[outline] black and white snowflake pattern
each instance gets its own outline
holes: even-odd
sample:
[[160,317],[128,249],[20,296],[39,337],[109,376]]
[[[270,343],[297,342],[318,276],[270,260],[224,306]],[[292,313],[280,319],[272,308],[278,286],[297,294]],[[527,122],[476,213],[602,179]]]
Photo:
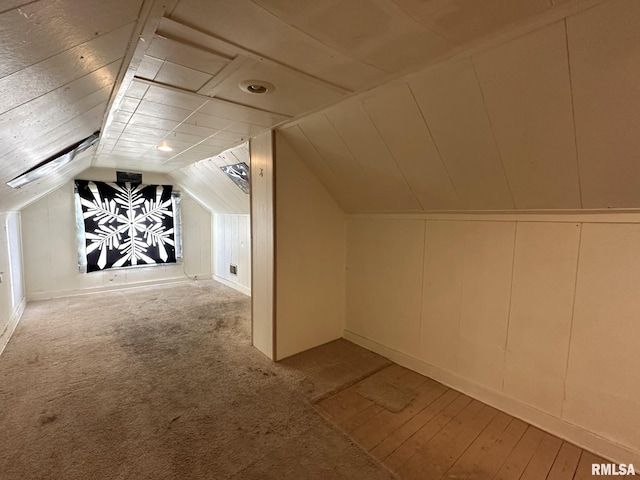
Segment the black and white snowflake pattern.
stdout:
[[176,262],[173,212],[171,195],[172,185],[147,185],[76,180],[76,186],[80,200],[84,220],[87,264],[87,271],[92,271],[138,265]]

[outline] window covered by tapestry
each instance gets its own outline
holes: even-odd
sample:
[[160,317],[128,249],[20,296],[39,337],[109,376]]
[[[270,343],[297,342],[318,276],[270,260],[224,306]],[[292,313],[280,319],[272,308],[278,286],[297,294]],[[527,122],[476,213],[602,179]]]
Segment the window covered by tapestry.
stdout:
[[179,223],[174,223],[178,212],[176,195],[172,191],[172,185],[149,185],[126,183],[110,183],[94,181],[75,180],[77,223],[79,234],[79,262],[81,270],[89,272],[114,268],[175,263],[180,256],[179,235]]

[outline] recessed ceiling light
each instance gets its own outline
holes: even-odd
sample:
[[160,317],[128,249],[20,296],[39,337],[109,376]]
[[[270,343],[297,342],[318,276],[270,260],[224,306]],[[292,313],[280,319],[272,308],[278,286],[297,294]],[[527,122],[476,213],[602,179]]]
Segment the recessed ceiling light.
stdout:
[[169,152],[173,151],[173,148],[165,144],[162,144],[155,147],[159,150],[165,152]]
[[247,93],[256,94],[263,94],[272,92],[276,89],[273,84],[264,81],[258,80],[247,80],[239,83],[239,88]]

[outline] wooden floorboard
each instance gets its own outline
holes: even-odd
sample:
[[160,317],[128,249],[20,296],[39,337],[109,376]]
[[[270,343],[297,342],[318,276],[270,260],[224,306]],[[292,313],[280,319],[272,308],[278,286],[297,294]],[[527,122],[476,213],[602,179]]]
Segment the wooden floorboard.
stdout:
[[565,441],[563,441],[559,452],[555,460],[550,472],[547,477],[548,480],[572,480],[574,477],[578,463],[583,452],[580,448]]
[[475,479],[484,480],[493,479],[504,463],[507,458],[520,440],[527,428],[527,424],[517,419],[513,419],[509,425],[501,435],[480,463],[476,467],[473,472]]
[[495,478],[497,480],[518,480],[523,473],[543,438],[544,432],[532,426],[529,426],[520,440],[498,472]]
[[347,389],[317,404],[317,407],[323,411],[328,417],[338,425],[359,412],[372,405],[374,403],[361,396],[353,389]]
[[422,383],[416,390],[418,395],[412,404],[400,412],[394,413],[384,409],[377,415],[361,426],[353,432],[352,438],[364,448],[367,450],[371,450],[401,426],[417,414],[422,408],[431,403],[432,399],[431,391],[435,389],[438,384],[430,380]]
[[373,403],[369,406],[341,422],[340,426],[345,432],[350,433],[353,439],[353,431],[358,430],[361,426],[367,424],[372,419],[382,412],[386,411],[383,407]]
[[351,386],[316,404],[319,411],[338,426],[358,444],[402,479],[545,480],[581,480],[593,478],[591,468],[594,463],[606,464],[610,462],[496,409],[432,380],[397,365],[392,365],[374,374],[374,386],[384,380],[384,389],[397,388],[403,392],[413,392],[408,405],[395,413],[376,402],[389,406],[383,401],[359,390],[365,381],[371,389],[371,377]]
[[495,409],[474,400],[454,419],[414,455],[399,471],[399,476],[410,478],[441,478],[498,413]]
[[493,446],[514,418],[500,411],[483,431],[457,460],[442,478],[449,479],[454,479],[465,478],[469,472],[473,472]]
[[534,480],[546,478],[553,464],[562,444],[562,440],[550,434],[545,433],[543,438],[535,452],[533,457],[527,466],[520,480]]
[[437,383],[434,388],[427,393],[421,398],[423,404],[416,406],[417,413],[402,424],[370,451],[373,456],[381,461],[385,459],[401,445],[417,432],[425,424],[458,397],[458,393]]
[[393,471],[397,471],[412,457],[432,438],[440,432],[445,426],[471,403],[472,399],[455,391],[456,397],[453,401],[421,427],[418,431],[397,448],[383,463],[389,467]]

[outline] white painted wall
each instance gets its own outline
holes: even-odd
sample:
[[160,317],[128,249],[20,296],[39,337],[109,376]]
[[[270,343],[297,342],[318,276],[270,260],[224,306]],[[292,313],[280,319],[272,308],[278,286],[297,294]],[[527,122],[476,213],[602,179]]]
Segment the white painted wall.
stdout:
[[18,323],[25,306],[21,241],[20,218],[20,212],[13,211],[0,213],[0,251],[0,274],[2,278],[0,285],[0,354],[3,351]]
[[345,246],[346,220],[342,209],[282,136],[276,134],[276,203],[276,340],[278,360],[322,344],[342,337],[344,325],[345,291]]
[[[213,214],[213,267],[214,279],[234,288],[248,295],[251,295],[251,224],[249,215],[221,214]],[[237,274],[230,273],[230,264],[237,265]]]
[[250,144],[251,218],[251,225],[252,255],[253,263],[251,292],[252,296],[252,345],[271,359],[275,359],[274,332],[274,184],[273,133],[269,131],[251,139]]
[[[26,295],[28,299],[38,299],[76,294],[135,285],[180,280],[190,277],[211,278],[211,214],[183,192],[181,206],[183,234],[183,252],[184,262],[180,264],[117,269],[81,274],[78,269],[73,181],[22,210],[22,225]],[[77,177],[90,180],[115,181],[115,171],[105,169],[89,169]],[[143,182],[149,184],[172,184],[165,175],[144,173]]]
[[[183,263],[182,274],[194,279],[206,279],[212,277],[212,215],[186,192],[181,192],[182,235],[183,251]],[[178,268],[171,272],[171,266],[167,266],[167,271],[173,274]]]
[[640,333],[640,298],[636,292],[640,275],[640,214],[513,215],[432,215],[349,216],[347,242],[347,312],[345,337],[589,449],[623,463],[640,463],[640,385],[635,378],[640,366],[637,344]]

